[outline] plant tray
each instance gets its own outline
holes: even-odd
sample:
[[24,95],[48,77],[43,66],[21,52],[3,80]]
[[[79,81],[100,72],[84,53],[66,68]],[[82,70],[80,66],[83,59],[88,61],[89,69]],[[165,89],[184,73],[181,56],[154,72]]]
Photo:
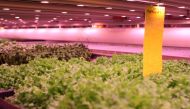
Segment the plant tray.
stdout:
[[4,99],[6,97],[13,96],[15,93],[13,89],[7,89],[9,90],[4,89],[0,89],[0,98]]

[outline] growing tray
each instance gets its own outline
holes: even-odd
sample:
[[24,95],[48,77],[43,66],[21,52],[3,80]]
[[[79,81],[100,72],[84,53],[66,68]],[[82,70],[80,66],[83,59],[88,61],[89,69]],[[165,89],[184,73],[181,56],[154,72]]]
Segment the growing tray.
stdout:
[[0,98],[4,99],[6,97],[13,96],[15,93],[13,89],[0,89]]
[[13,89],[0,89],[0,109],[19,109],[19,108],[11,104],[4,100],[4,98],[9,97],[14,95],[15,93]]

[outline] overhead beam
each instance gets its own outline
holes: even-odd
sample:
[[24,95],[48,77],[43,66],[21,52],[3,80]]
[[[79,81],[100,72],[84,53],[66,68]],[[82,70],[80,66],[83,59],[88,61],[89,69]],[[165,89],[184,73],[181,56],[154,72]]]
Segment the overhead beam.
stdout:
[[[165,4],[166,7],[170,6],[177,9],[179,7],[181,6],[185,6],[185,9],[190,9],[190,2],[186,0],[161,0],[161,2]],[[153,2],[156,0],[145,0],[148,1]],[[179,10],[185,10],[183,9],[178,9]]]
[[18,2],[2,1],[0,1],[0,7],[19,8],[17,9],[30,9],[32,10],[39,9],[43,11],[43,10],[50,11],[61,11],[59,12],[66,11],[70,11],[81,12],[98,13],[106,14],[115,15],[125,15],[132,16],[139,15],[143,16],[143,12],[142,14],[130,12],[123,10],[110,10],[95,8],[85,7],[69,6],[66,5],[62,6],[57,6],[50,4],[44,5],[37,3],[32,3]]
[[[87,5],[94,6],[92,5],[96,6],[107,7],[112,7],[118,9],[116,8],[121,9],[127,9],[127,10],[131,9],[144,10],[146,6],[151,5],[149,4],[134,2],[121,1],[113,0],[48,0],[53,3],[73,4],[83,4],[89,6]],[[174,7],[165,7],[168,9],[165,9],[169,12],[177,13],[180,14],[184,14],[185,12],[185,10],[181,10]],[[156,1],[154,0],[147,0],[150,1]]]

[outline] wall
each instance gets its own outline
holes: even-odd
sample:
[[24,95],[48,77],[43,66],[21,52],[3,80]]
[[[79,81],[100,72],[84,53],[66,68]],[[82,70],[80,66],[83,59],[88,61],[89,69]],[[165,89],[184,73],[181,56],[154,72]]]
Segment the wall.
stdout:
[[[104,29],[96,28],[69,28],[65,29],[66,28],[62,29],[6,29],[1,29],[0,32],[0,38],[7,38],[26,39],[34,39],[55,40],[72,41],[76,41],[95,42],[113,43],[128,44],[143,44],[144,29],[142,28],[102,28]],[[164,36],[163,40],[164,42],[164,46],[171,46],[186,47],[190,47],[190,28],[165,28]],[[154,37],[154,35],[151,36]]]

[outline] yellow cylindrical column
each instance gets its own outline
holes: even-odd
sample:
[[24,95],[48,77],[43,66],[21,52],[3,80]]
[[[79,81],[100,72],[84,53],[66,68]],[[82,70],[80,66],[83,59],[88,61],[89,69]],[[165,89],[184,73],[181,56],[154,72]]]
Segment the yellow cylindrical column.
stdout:
[[164,23],[165,9],[164,7],[156,6],[149,6],[146,8],[145,17],[145,30],[144,41],[143,64],[143,76],[145,77],[155,73],[161,73],[162,71],[162,43],[164,28]]

